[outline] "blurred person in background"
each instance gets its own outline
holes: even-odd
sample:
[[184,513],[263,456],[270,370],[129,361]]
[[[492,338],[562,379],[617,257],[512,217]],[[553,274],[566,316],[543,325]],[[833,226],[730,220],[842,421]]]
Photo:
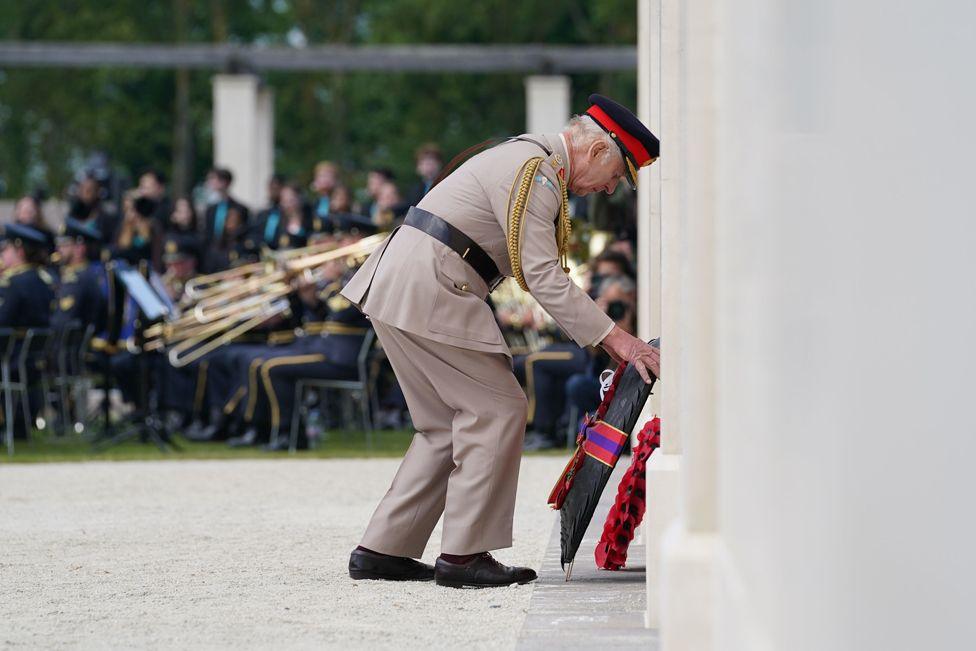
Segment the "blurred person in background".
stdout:
[[347,186],[343,185],[337,185],[330,196],[330,211],[338,213],[350,213],[354,212],[353,198],[351,192]]
[[590,292],[591,297],[596,298],[600,293],[600,285],[604,279],[625,276],[636,281],[636,274],[633,266],[627,256],[609,247],[591,261],[590,267],[591,271],[589,276]]
[[103,236],[92,225],[67,218],[57,239],[57,249],[61,266],[57,290],[57,306],[52,317],[52,325],[56,328],[75,320],[83,327],[93,326],[93,332],[98,333],[105,329],[107,324],[107,299],[103,289],[105,282],[104,268],[98,258]]
[[393,182],[385,182],[379,188],[374,206],[372,222],[376,226],[381,230],[389,230],[393,227],[396,220],[400,215],[398,213],[403,204],[398,188]]
[[135,267],[145,260],[153,270],[161,273],[163,269],[162,260],[163,226],[155,216],[157,212],[156,202],[150,198],[139,195],[137,189],[127,192],[123,199],[123,219],[114,242],[112,257],[124,260]]
[[164,271],[162,278],[169,297],[172,301],[177,302],[182,296],[185,283],[197,274],[200,253],[198,240],[189,237],[185,234],[172,232],[166,235],[163,257]]
[[[275,248],[284,249],[301,247],[306,245],[311,232],[313,231],[311,213],[302,195],[301,187],[297,184],[286,184],[282,189],[280,196],[280,209],[281,217],[275,239]],[[321,219],[316,215],[315,219],[321,223]]]
[[418,204],[431,188],[443,166],[443,155],[439,146],[434,143],[426,143],[417,148],[415,155],[415,170],[419,179],[409,190],[404,197],[406,207],[402,210],[405,214],[407,208]]
[[236,264],[241,255],[243,241],[246,231],[246,217],[243,211],[234,206],[230,206],[226,212],[220,231],[220,235],[204,241],[204,247],[202,273],[212,273],[224,270]]
[[164,229],[168,228],[168,221],[172,212],[172,205],[166,191],[166,178],[158,169],[148,169],[139,177],[138,192],[141,196],[151,199],[155,202],[156,208],[153,217],[160,222]]
[[30,195],[26,195],[18,199],[14,207],[13,219],[15,223],[31,227],[45,234],[52,246],[54,242],[54,232],[48,225],[44,217],[41,202],[35,197]]
[[[588,368],[584,371],[573,374],[566,379],[564,392],[567,406],[575,407],[578,419],[587,413],[593,413],[600,402],[600,373],[605,370],[615,370],[618,364],[601,349],[594,349]],[[636,282],[623,274],[605,277],[599,285],[600,292],[595,301],[614,321],[615,325],[630,334],[636,334]],[[576,429],[580,426],[578,422],[573,424]]]
[[395,176],[391,169],[380,167],[376,167],[369,170],[367,174],[365,193],[367,198],[362,207],[362,213],[375,221],[375,215],[377,208],[376,201],[381,189],[385,183],[395,183]]
[[108,204],[103,201],[104,191],[96,178],[90,174],[84,176],[75,186],[73,194],[70,198],[68,216],[80,221],[93,225],[102,235],[105,242],[113,242],[119,227],[119,216]]
[[[44,268],[48,261],[48,238],[44,233],[31,227],[15,223],[6,225],[0,238],[0,261],[4,269],[0,276],[0,328],[48,328],[54,301],[54,282],[52,277]],[[29,391],[30,423],[25,423],[22,409],[15,409],[13,428],[15,438],[25,438],[39,411],[42,402],[39,388]],[[39,357],[28,360],[28,384],[35,384],[33,374],[38,368]],[[13,352],[15,357],[20,349],[20,340],[15,338]],[[14,364],[11,369],[12,379],[18,379],[19,372]]]
[[[599,349],[581,349],[563,336],[557,336],[557,340],[539,351],[514,359],[515,374],[525,388],[528,400],[527,431],[523,447],[527,451],[557,448],[565,445],[565,430],[561,428],[568,405],[576,406],[580,415],[595,408],[599,401],[599,372],[605,368],[615,368],[615,364]],[[633,278],[633,269],[626,256],[608,248],[591,262],[590,295],[601,309],[627,334],[636,334],[635,321],[636,284]],[[567,385],[573,377],[572,391],[575,401],[567,401]],[[594,397],[597,403],[590,406]],[[581,410],[581,402],[587,406]]]
[[310,187],[313,194],[312,209],[314,216],[324,221],[331,211],[331,194],[339,183],[339,167],[331,161],[321,161],[314,166],[313,180]]
[[268,206],[258,213],[254,222],[248,229],[247,240],[250,244],[249,248],[257,250],[263,245],[272,248],[276,247],[276,237],[281,219],[281,211],[280,207],[281,193],[286,183],[284,175],[275,172],[269,180],[267,185],[268,199]]
[[168,218],[165,236],[167,242],[177,238],[188,243],[193,249],[197,267],[201,264],[201,255],[202,239],[198,229],[198,221],[196,212],[192,202],[189,197],[180,197],[175,202]]
[[231,213],[236,213],[234,220],[238,224],[238,228],[246,227],[249,220],[249,209],[230,195],[230,188],[233,182],[233,175],[229,169],[214,167],[208,173],[206,179],[206,185],[208,193],[208,205],[205,215],[205,244],[208,249],[217,242],[225,244],[224,239],[228,224],[231,219]]

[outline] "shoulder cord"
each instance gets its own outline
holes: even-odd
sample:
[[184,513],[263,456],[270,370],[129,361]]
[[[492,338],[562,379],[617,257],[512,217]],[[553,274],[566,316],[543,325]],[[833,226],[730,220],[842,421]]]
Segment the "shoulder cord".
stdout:
[[[522,290],[529,291],[521,266],[521,245],[522,223],[534,180],[543,157],[533,157],[523,164],[516,176],[509,194],[509,203],[512,207],[508,219],[507,245],[514,277]],[[561,196],[555,234],[560,265],[567,274],[569,272],[568,261],[568,249],[572,226],[569,218],[568,203],[568,193],[565,181],[562,176],[557,175],[559,182]],[[512,204],[512,197],[516,183],[520,186]]]

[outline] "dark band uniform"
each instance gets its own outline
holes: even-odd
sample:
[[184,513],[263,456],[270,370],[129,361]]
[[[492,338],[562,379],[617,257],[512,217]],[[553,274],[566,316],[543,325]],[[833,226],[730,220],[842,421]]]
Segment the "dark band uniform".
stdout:
[[[47,327],[50,322],[51,309],[54,296],[52,276],[43,267],[32,264],[23,264],[4,270],[0,276],[0,327],[26,328],[35,327]],[[48,239],[42,232],[30,227],[18,224],[9,224],[4,228],[3,241],[27,248],[47,249]]]
[[[59,328],[72,321],[78,322],[83,329],[89,325],[94,326],[94,333],[105,330],[107,317],[107,301],[104,291],[105,283],[104,268],[100,262],[91,260],[63,267],[60,276],[60,283],[58,289],[57,308],[52,316],[52,326]],[[63,227],[60,238],[70,238],[85,242],[93,254],[99,250],[102,240],[102,235],[94,226],[68,217]]]
[[[2,344],[4,353],[11,345],[11,379],[19,379],[19,372],[15,363],[21,349],[20,329],[45,328],[49,325],[54,296],[52,276],[42,267],[36,264],[24,263],[4,270],[0,275],[0,327],[14,329],[17,333],[4,335]],[[19,224],[7,224],[1,239],[8,245],[20,246],[28,250],[48,250],[50,240],[42,231]],[[40,391],[35,387],[29,391],[28,398],[31,421],[36,417],[42,402]],[[17,437],[25,436],[27,429],[23,420],[23,412],[19,408],[14,410],[13,434]],[[28,385],[36,385],[34,373],[37,369],[40,358],[39,354],[27,360]],[[7,417],[0,408],[0,420]]]

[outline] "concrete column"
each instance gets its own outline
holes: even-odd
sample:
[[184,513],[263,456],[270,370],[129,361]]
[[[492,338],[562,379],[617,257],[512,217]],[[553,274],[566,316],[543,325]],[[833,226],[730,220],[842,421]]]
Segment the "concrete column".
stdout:
[[[675,167],[680,164],[677,108],[665,104],[665,89],[674,85],[677,76],[676,55],[677,42],[672,38],[666,43],[662,14],[662,6],[675,0],[642,0],[638,5],[638,115],[662,141],[662,159],[640,172],[638,202],[639,335],[645,339],[662,335],[662,378],[638,423],[656,414],[662,417],[662,448],[651,457],[647,467],[647,485],[650,504],[642,528],[643,539],[647,547],[648,627],[657,628],[660,623],[660,580],[661,548],[665,532],[677,516],[679,506],[680,428],[676,392],[680,354],[680,330],[676,327],[678,292],[679,233],[680,221],[675,194]],[[665,191],[669,199],[667,215],[664,200]]]
[[679,92],[672,99],[681,113],[683,162],[681,177],[678,182],[682,208],[681,223],[683,246],[680,264],[680,299],[676,308],[683,346],[679,363],[677,402],[682,438],[681,504],[679,517],[670,527],[661,548],[661,647],[666,651],[705,651],[716,648],[714,629],[716,606],[717,502],[715,353],[718,320],[715,293],[715,259],[717,183],[716,174],[717,134],[715,0],[702,0],[681,5],[679,18],[680,70]]
[[570,96],[571,84],[569,76],[550,76],[534,75],[526,77],[525,81],[526,95],[526,105],[527,133],[554,133],[559,132],[571,116]]
[[214,164],[231,169],[235,178],[231,191],[234,196],[250,207],[256,209],[266,201],[265,192],[266,183],[273,170],[273,111],[272,90],[262,87],[259,78],[253,75],[216,75],[213,79],[213,122]]

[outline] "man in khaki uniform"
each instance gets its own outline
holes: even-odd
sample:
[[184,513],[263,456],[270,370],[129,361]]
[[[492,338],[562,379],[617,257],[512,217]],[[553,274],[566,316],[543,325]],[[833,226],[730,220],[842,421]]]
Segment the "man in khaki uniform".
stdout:
[[[341,293],[370,317],[404,393],[417,432],[387,494],[376,509],[360,545],[349,560],[351,577],[402,580],[436,580],[441,585],[504,585],[534,580],[534,571],[497,564],[487,551],[511,546],[514,504],[526,416],[526,398],[512,371],[511,356],[485,297],[503,277],[514,276],[579,346],[601,345],[618,361],[632,362],[647,380],[647,368],[657,373],[657,350],[617,328],[610,319],[564,272],[565,252],[569,237],[567,193],[613,192],[621,177],[634,185],[638,168],[656,160],[659,142],[629,110],[602,96],[593,95],[587,114],[575,117],[561,134],[528,135],[508,140],[471,158],[432,189],[379,250],[375,251]],[[444,517],[441,553],[434,567],[417,562],[441,513]]]

